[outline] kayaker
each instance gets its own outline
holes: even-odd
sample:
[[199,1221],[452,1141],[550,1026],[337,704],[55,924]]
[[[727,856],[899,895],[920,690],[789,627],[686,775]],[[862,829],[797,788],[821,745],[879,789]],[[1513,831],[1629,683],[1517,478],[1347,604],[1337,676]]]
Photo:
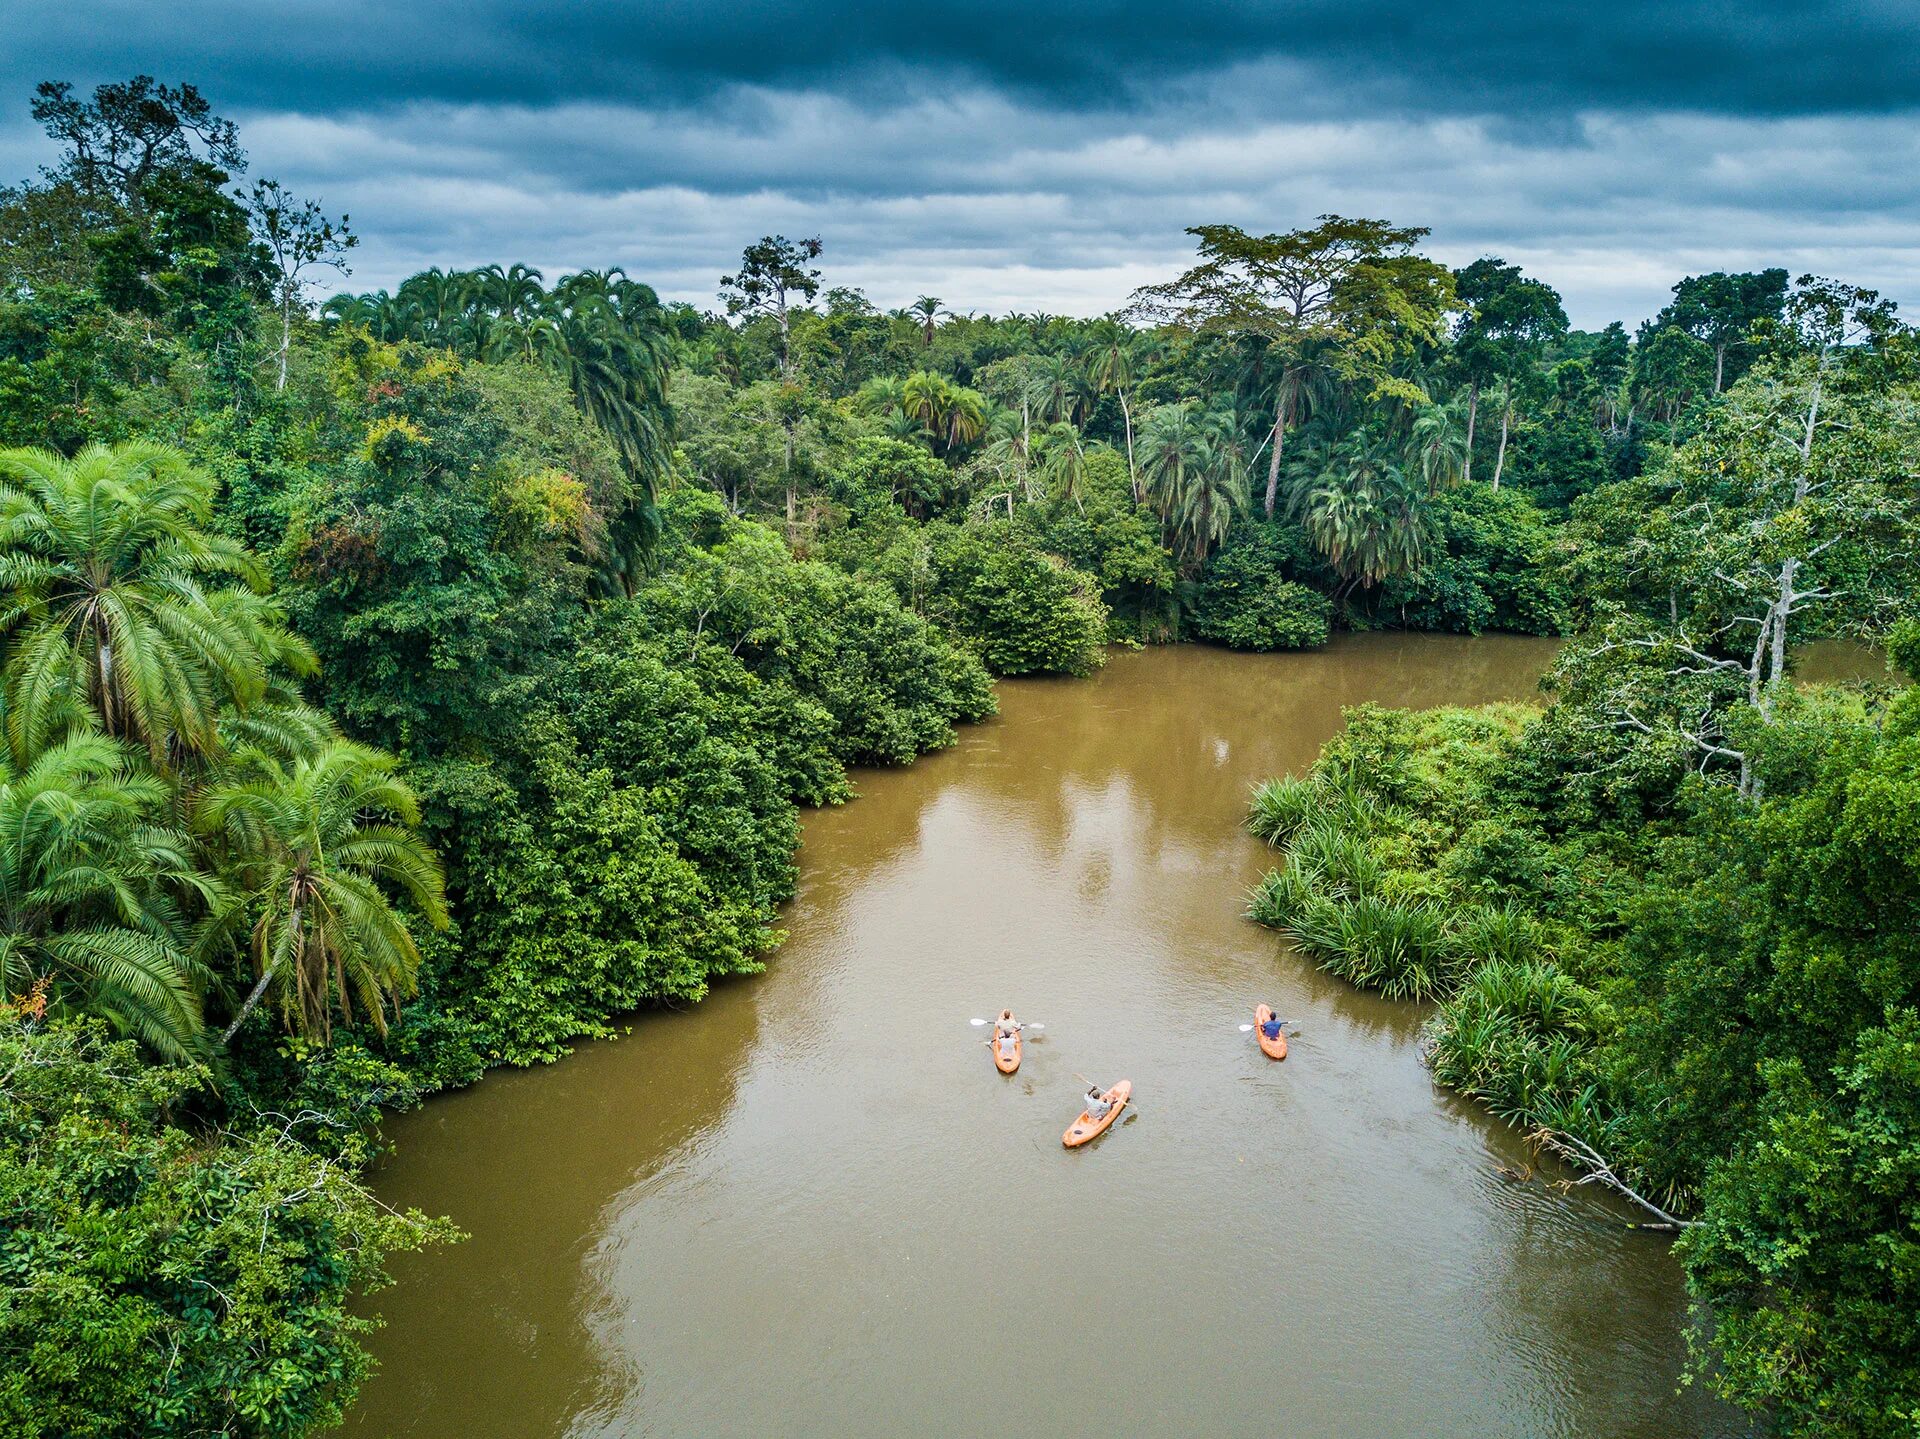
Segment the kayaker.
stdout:
[[1269,1018],[1259,1025],[1260,1032],[1270,1041],[1278,1038],[1286,1023],[1287,1022],[1270,1012]]
[[1024,1027],[1015,1019],[1010,1009],[1003,1009],[995,1022],[995,1037],[1000,1038],[1011,1035]]
[[998,1034],[996,1041],[1000,1055],[1010,1060],[1014,1057],[1017,1040],[1017,1035],[1015,1030],[1010,1030]]
[[1085,1097],[1085,1112],[1088,1118],[1096,1123],[1104,1118],[1112,1107],[1103,1093],[1095,1085],[1090,1085]]

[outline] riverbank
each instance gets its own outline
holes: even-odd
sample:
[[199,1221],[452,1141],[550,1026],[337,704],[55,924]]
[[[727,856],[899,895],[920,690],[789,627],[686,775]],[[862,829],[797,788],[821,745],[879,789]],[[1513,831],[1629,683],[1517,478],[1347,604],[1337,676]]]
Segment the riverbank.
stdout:
[[[1241,1398],[1285,1370],[1290,1430],[1304,1434],[1481,1432],[1731,1433],[1719,1411],[1673,1395],[1685,1301],[1663,1250],[1491,1173],[1521,1155],[1510,1133],[1433,1090],[1416,1053],[1422,1010],[1355,993],[1291,957],[1238,917],[1231,897],[1258,875],[1265,852],[1235,824],[1253,780],[1310,760],[1347,704],[1525,697],[1552,642],[1370,634],[1311,653],[1260,658],[1193,646],[1119,654],[1091,680],[1003,682],[1002,713],[907,769],[859,772],[860,802],[806,816],[798,893],[780,918],[791,937],[766,974],[726,982],[692,1012],[640,1017],[630,1034],[535,1071],[503,1072],[393,1122],[396,1151],[375,1178],[383,1198],[454,1214],[472,1242],[395,1268],[402,1283],[379,1298],[392,1326],[372,1340],[381,1365],[348,1432],[387,1435],[936,1431],[992,1381],[1016,1386],[1027,1422],[1055,1432],[1122,1431],[1148,1421],[1221,1433],[1251,1432]],[[1080,1072],[1136,1082],[1140,1112],[1084,1155],[1058,1147]],[[994,1074],[965,1019],[1008,1001],[1051,1026],[1010,1083]],[[1304,1018],[1294,1058],[1268,1067],[1234,1026],[1260,997]],[[1074,1382],[1083,1332],[1123,1332],[1155,1360]],[[991,1284],[982,1254],[1021,1276],[1013,1288]]]

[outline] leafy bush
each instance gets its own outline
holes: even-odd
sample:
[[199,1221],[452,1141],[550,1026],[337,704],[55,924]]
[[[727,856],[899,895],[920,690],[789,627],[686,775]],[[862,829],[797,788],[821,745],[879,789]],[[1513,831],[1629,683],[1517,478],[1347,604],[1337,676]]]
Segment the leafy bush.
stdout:
[[1375,614],[1390,615],[1405,628],[1478,634],[1488,630],[1532,634],[1557,634],[1564,625],[1568,596],[1548,563],[1555,536],[1551,525],[1523,493],[1476,484],[1441,493],[1430,501],[1430,512],[1439,541],[1434,553],[1416,572],[1387,579],[1378,595]]
[[172,1121],[198,1083],[191,1070],[149,1065],[130,1043],[107,1040],[96,1027],[34,1027],[10,1013],[0,1020],[0,1270],[0,1431],[26,1439],[223,1434],[293,1439],[341,1422],[371,1364],[358,1339],[375,1324],[353,1311],[354,1298],[383,1283],[385,1256],[452,1236],[448,1226],[381,1206],[341,1165],[270,1125],[221,1136]]
[[1332,607],[1325,595],[1286,577],[1293,569],[1306,565],[1305,544],[1292,542],[1298,531],[1260,524],[1239,529],[1206,565],[1191,605],[1191,628],[1195,636],[1234,648],[1259,651],[1308,648],[1324,645],[1329,639]]
[[999,520],[985,523],[932,528],[932,589],[925,603],[928,614],[974,645],[989,671],[997,675],[1052,673],[1080,676],[1092,673],[1105,662],[1106,612],[1093,579],[1038,549],[1018,527]]

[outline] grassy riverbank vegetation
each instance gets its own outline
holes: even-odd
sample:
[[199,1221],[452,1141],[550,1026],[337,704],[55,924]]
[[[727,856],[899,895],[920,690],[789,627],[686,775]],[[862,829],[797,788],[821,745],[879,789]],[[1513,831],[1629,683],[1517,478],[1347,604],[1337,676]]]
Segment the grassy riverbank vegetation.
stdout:
[[[1556,854],[1607,819],[1631,844],[1784,843],[1785,805],[1852,803],[1813,725],[1833,723],[1862,765],[1889,732],[1877,707],[1791,697],[1773,645],[1735,674],[1729,616],[1772,604],[1780,625],[1877,633],[1896,584],[1912,400],[1890,325],[1815,344],[1779,271],[1730,288],[1696,276],[1640,331],[1573,332],[1548,285],[1492,258],[1453,272],[1419,254],[1424,231],[1332,216],[1285,236],[1202,227],[1196,266],[1103,319],[959,314],[932,295],[891,314],[829,279],[831,248],[774,236],[746,246],[713,311],[670,303],[618,269],[550,275],[506,261],[338,295],[356,244],[345,221],[246,172],[239,136],[196,91],[139,80],[86,93],[43,85],[31,105],[62,151],[51,169],[0,194],[0,872],[7,930],[0,951],[0,1429],[24,1435],[305,1435],[339,1418],[367,1364],[347,1301],[380,1283],[384,1254],[450,1237],[444,1223],[384,1211],[360,1182],[378,1113],[503,1064],[530,1064],[766,962],[792,884],[799,809],[850,798],[849,766],[907,763],[993,710],[992,675],[1090,674],[1111,644],[1193,639],[1260,651],[1320,645],[1343,628],[1608,633],[1589,664],[1565,666],[1551,716],[1368,717],[1312,779],[1267,793],[1267,832],[1302,857],[1262,900],[1354,978],[1409,995],[1467,995],[1497,961],[1526,984],[1571,946],[1481,825],[1535,803]],[[1796,1077],[1845,1135],[1863,1134],[1899,1060],[1897,1019],[1884,1042],[1849,1044]],[[1688,1237],[1726,1337],[1770,1323],[1769,1293],[1827,1312],[1745,1251]],[[1824,466],[1793,506],[1698,491],[1774,472],[1809,382],[1830,395],[1811,423]],[[1601,1066],[1585,1036],[1616,1022],[1604,974],[1567,961],[1552,1022],[1587,1026],[1570,1064]],[[1677,1206],[1789,1183],[1704,1162],[1668,1185]],[[1596,1087],[1594,1137],[1631,1164],[1627,1101]],[[1607,719],[1600,777],[1579,775],[1590,745],[1570,705]],[[1710,848],[1656,872],[1725,882]],[[1747,1095],[1749,1124],[1794,1118],[1770,1088]],[[1897,903],[1897,869],[1858,876],[1875,903]],[[1848,1213],[1866,1245],[1898,1196]],[[1730,1361],[1742,1398],[1791,1407]],[[1486,850],[1496,885],[1448,856]],[[1830,1022],[1865,1036],[1864,1000]],[[1741,822],[1685,828],[1715,803]]]
[[1920,692],[1885,685],[1795,686],[1791,645],[1804,634],[1846,633],[1883,642],[1898,670],[1920,676],[1920,623],[1911,613],[1920,530],[1920,380],[1912,340],[1869,295],[1801,284],[1768,357],[1685,425],[1675,448],[1639,477],[1602,486],[1576,502],[1556,558],[1581,622],[1550,677],[1545,709],[1355,710],[1309,772],[1260,787],[1248,823],[1286,857],[1255,891],[1250,909],[1333,974],[1392,995],[1441,1001],[1429,1032],[1432,1072],[1590,1173],[1604,1172],[1676,1228],[1690,1286],[1705,1307],[1701,1369],[1731,1400],[1769,1414],[1778,1433],[1851,1436],[1907,1434],[1919,1419],[1920,1361],[1910,1321],[1920,1304],[1920,880],[1912,858],[1920,821]]

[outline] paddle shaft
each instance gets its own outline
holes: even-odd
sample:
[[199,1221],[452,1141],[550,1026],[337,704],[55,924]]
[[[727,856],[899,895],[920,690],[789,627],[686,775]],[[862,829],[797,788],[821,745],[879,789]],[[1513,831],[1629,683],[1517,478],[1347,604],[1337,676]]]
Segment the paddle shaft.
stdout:
[[[1083,1074],[1074,1072],[1076,1078],[1087,1084],[1093,1089],[1100,1089],[1098,1085]],[[1130,1094],[1127,1099],[1118,1103],[1131,1106],[1133,1102]],[[1102,1088],[1100,1092],[1103,1098],[1111,1091]],[[1109,1101],[1110,1105],[1116,1102]]]

